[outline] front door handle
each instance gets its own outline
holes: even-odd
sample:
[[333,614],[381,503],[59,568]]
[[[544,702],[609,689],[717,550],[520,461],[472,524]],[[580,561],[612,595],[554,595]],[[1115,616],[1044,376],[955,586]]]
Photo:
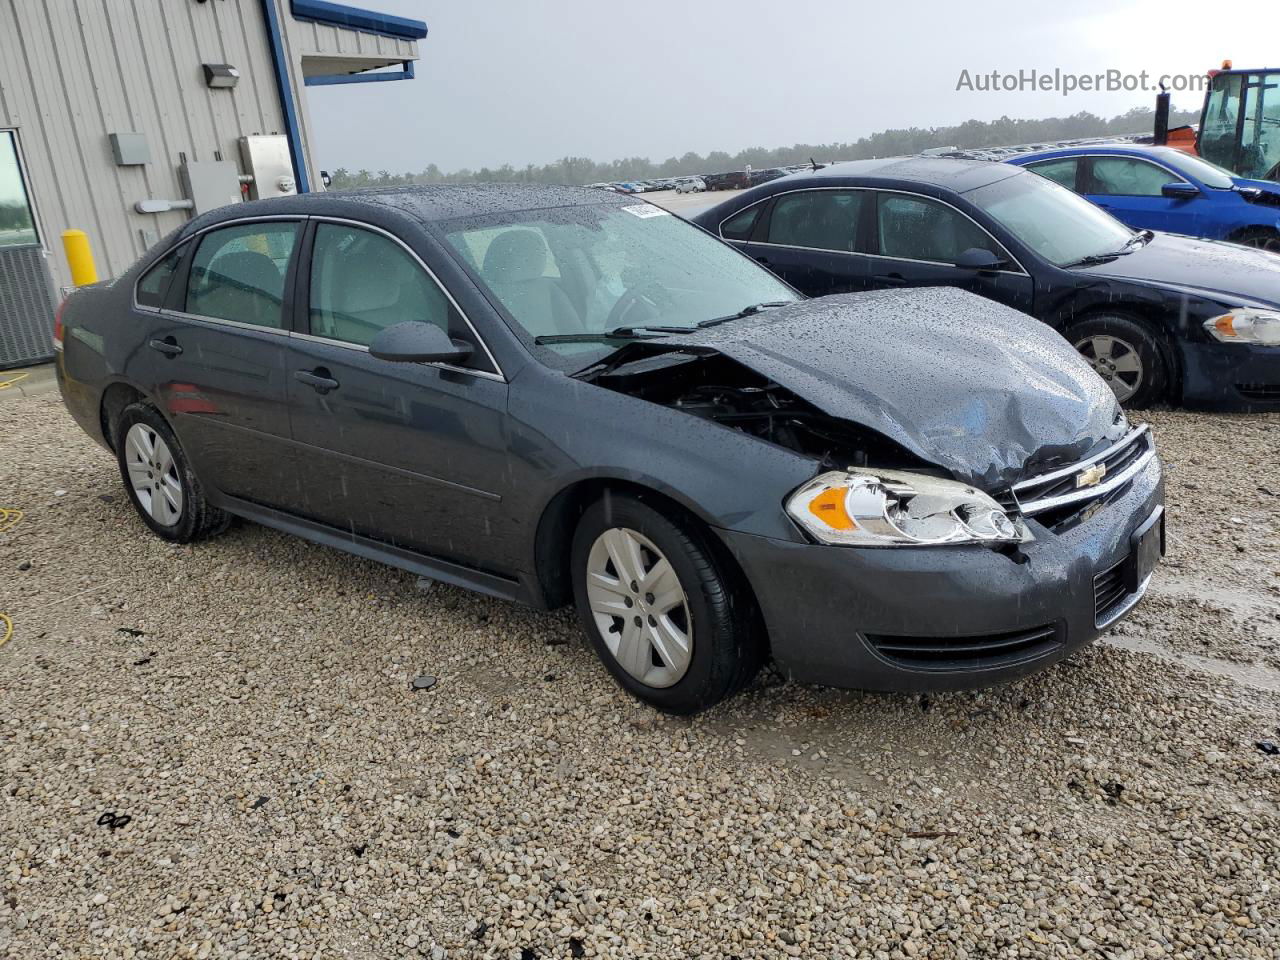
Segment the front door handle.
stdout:
[[875,282],[890,286],[903,286],[908,283],[907,279],[898,274],[891,274],[889,275],[878,275],[873,278]]
[[295,372],[294,376],[296,380],[311,387],[321,394],[325,394],[339,387],[339,382],[331,377],[328,370],[322,366],[313,371],[301,370]]
[[148,346],[153,349],[169,357],[175,357],[183,353],[183,348],[171,337],[164,339],[154,339],[150,340]]

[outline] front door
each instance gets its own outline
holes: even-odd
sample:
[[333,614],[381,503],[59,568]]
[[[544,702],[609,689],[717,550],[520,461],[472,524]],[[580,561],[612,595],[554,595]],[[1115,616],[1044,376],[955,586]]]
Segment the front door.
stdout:
[[286,400],[287,317],[294,259],[301,225],[294,221],[247,221],[211,230],[169,254],[140,279],[136,293],[140,340],[130,362],[128,375],[156,398],[204,484],[227,495],[270,506],[287,505],[296,487]]
[[[314,520],[392,545],[503,574],[515,532],[504,528],[500,515],[507,485],[506,384],[451,299],[415,255],[392,236],[346,223],[315,221],[308,268],[298,287],[307,291],[306,334],[293,338],[287,387],[301,474],[303,511]],[[369,355],[368,344],[381,329],[406,321],[437,323],[454,337],[473,343],[476,353],[461,367],[384,361]]]
[[[876,226],[871,243],[875,255],[871,259],[869,286],[874,289],[928,286],[955,286],[997,301],[1031,314],[1034,304],[1034,283],[996,239],[962,212],[937,200],[913,194],[884,192],[878,195]],[[988,250],[1004,262],[1000,269],[980,271],[956,266],[956,262],[965,251],[975,248]]]
[[1209,235],[1210,227],[1202,213],[1205,198],[1171,198],[1163,195],[1163,185],[1174,182],[1187,183],[1184,177],[1160,165],[1135,157],[1098,155],[1088,159],[1088,174],[1083,179],[1081,194],[1126,224],[1137,229],[1150,229],[1197,236]]

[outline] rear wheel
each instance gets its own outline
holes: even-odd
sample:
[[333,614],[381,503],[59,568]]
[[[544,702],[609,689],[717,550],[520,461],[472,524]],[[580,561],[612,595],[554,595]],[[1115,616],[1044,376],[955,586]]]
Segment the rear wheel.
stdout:
[[130,499],[142,520],[157,535],[172,542],[186,543],[222,532],[229,524],[230,516],[207,503],[202,487],[169,425],[155,408],[139,401],[123,409],[116,425],[115,444],[121,476]]
[[1122,315],[1099,315],[1069,326],[1066,334],[1067,338],[1109,386],[1121,404],[1132,407],[1144,407],[1165,399],[1170,382],[1169,365],[1162,347],[1156,338],[1142,323]]
[[618,682],[637,698],[669,713],[688,714],[703,710],[730,696],[751,679],[760,664],[762,644],[753,606],[730,565],[722,559],[706,532],[686,521],[674,519],[629,495],[609,495],[586,510],[574,535],[571,560],[575,597],[581,622],[597,653]]

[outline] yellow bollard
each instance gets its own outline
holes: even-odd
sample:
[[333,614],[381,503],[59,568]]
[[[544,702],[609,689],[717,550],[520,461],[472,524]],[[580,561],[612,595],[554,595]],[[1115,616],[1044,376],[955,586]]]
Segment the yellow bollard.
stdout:
[[67,260],[70,268],[73,285],[77,287],[98,282],[98,276],[87,234],[80,229],[67,229],[61,235]]

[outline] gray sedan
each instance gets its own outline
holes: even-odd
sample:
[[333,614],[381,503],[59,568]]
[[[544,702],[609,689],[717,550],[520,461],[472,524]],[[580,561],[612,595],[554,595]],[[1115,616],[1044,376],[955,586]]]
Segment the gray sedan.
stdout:
[[892,291],[809,300],[716,238],[644,201],[589,189],[460,186],[301,196],[228,207],[187,223],[116,281],[88,288],[68,299],[57,322],[58,374],[67,408],[89,434],[113,452],[139,517],[157,536],[183,543],[224,531],[233,515],[452,584],[545,608],[575,602],[586,634],[617,681],[637,697],[672,713],[701,710],[740,689],[768,657],[796,678],[867,689],[950,689],[1015,677],[1055,662],[1114,623],[1139,601],[1163,549],[1162,475],[1150,432],[1127,421],[1107,387],[1058,334],[1012,310],[955,290]]

